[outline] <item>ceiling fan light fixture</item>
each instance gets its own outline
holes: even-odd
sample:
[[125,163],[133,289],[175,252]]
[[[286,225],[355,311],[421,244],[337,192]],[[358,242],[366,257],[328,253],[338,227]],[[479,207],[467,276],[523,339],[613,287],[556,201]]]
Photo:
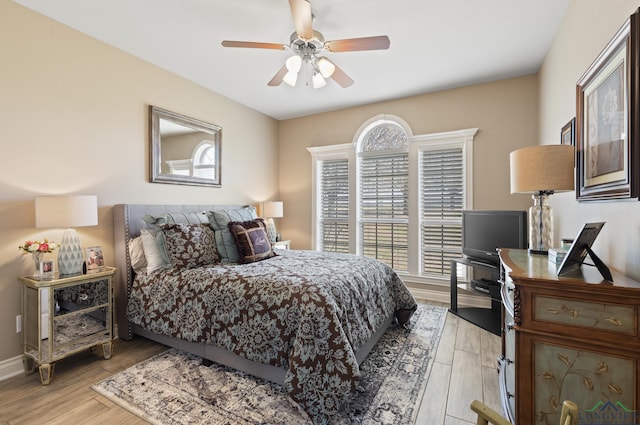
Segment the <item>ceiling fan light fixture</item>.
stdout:
[[318,68],[320,72],[324,78],[328,78],[332,76],[336,68],[334,64],[326,58],[322,57],[318,59],[317,64]]
[[298,74],[296,70],[296,72],[289,70],[284,76],[282,81],[289,85],[293,87],[295,87],[297,80]]
[[319,71],[315,70],[312,76],[312,84],[314,89],[317,89],[325,86],[326,85],[326,81],[322,74]]
[[285,63],[287,68],[290,72],[296,73],[300,70],[302,62],[302,58],[297,55],[295,55],[288,58]]

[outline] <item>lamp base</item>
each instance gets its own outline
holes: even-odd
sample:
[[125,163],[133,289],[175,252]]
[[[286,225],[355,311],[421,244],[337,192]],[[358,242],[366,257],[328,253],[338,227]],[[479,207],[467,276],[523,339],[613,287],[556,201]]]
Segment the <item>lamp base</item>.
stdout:
[[277,232],[274,220],[273,218],[268,218],[265,223],[266,225],[267,235],[271,244],[274,244],[277,240]]
[[548,255],[548,251],[546,250],[539,250],[529,249],[528,252],[529,254],[538,255]]
[[532,196],[535,204],[529,208],[529,213],[528,217],[529,223],[529,252],[533,254],[547,254],[549,249],[553,247],[553,219],[552,210],[549,204],[549,195],[553,192],[545,191],[541,191]]
[[63,236],[58,253],[57,261],[59,274],[62,276],[77,275],[82,273],[84,260],[83,257],[82,249],[77,232],[74,229],[70,228],[64,231]]

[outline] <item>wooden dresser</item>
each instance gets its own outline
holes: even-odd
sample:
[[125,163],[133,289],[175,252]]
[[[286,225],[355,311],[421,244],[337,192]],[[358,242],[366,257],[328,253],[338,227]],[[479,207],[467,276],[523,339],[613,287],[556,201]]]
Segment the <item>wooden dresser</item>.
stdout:
[[513,423],[524,425],[535,424],[557,424],[563,400],[569,399],[577,403],[580,410],[580,424],[612,423],[640,424],[640,317],[640,283],[612,270],[614,283],[604,281],[596,268],[588,265],[568,276],[556,277],[556,266],[543,255],[531,255],[525,250],[502,249],[500,253],[501,263],[501,293],[503,305],[503,355],[499,360],[501,396],[504,413]]

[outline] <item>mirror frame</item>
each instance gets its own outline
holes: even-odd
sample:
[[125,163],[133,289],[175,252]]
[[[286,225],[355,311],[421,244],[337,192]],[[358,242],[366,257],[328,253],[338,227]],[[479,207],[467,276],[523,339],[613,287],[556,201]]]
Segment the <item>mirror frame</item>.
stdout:
[[[222,128],[216,125],[192,118],[151,105],[149,105],[150,162],[150,181],[153,183],[161,183],[204,186],[217,187],[221,187],[221,152]],[[199,131],[211,134],[213,138],[215,152],[217,161],[216,174],[214,179],[209,179],[200,177],[176,175],[176,174],[161,173],[161,143],[160,120],[163,119]]]

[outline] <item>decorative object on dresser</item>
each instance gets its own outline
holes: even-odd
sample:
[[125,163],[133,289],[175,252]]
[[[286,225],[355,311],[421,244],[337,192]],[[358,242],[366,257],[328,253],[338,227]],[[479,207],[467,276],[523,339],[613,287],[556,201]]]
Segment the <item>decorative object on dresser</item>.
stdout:
[[78,195],[74,196],[52,196],[36,197],[35,204],[36,228],[65,228],[58,252],[58,270],[61,275],[73,275],[82,273],[84,260],[82,249],[78,235],[74,227],[94,226],[98,224],[97,207],[97,197],[92,195]]
[[613,278],[609,269],[606,265],[593,251],[591,247],[605,223],[601,222],[598,223],[589,223],[585,224],[569,249],[566,255],[560,265],[557,272],[559,276],[568,274],[582,267],[584,261],[587,255],[589,255],[595,266],[606,281],[613,282]]
[[[581,424],[604,423],[594,415],[606,415],[607,423],[637,424],[640,407],[640,377],[638,373],[640,367],[640,283],[612,270],[614,282],[605,281],[594,267],[585,267],[563,276],[557,276],[556,268],[544,257],[530,254],[525,250],[504,249],[500,251],[504,326],[503,341],[503,354],[499,361],[500,389],[504,414],[512,423],[542,425],[557,422],[563,397],[569,398],[578,405],[585,416],[580,419]],[[587,415],[594,414],[593,421]]]
[[632,198],[637,199],[640,195],[640,187],[638,176],[640,169],[640,100],[637,86],[640,66],[640,8],[622,26],[576,84],[577,111],[576,116],[576,141],[577,155],[576,178],[576,197],[578,201],[627,199]]
[[278,240],[277,235],[278,235],[276,226],[273,218],[280,218],[284,217],[283,210],[283,202],[279,201],[267,201],[262,203],[262,215],[266,220],[268,238],[273,245]]
[[569,145],[542,145],[519,149],[510,153],[510,173],[511,193],[533,193],[534,204],[529,210],[529,249],[531,253],[547,255],[549,248],[553,247],[553,220],[552,211],[547,198],[555,192],[570,191],[574,190],[574,147]]
[[42,384],[49,384],[53,376],[54,362],[58,361],[82,350],[101,345],[105,359],[111,358],[113,334],[112,313],[112,291],[115,268],[106,267],[101,271],[86,275],[53,278],[46,280],[37,280],[30,276],[20,278],[23,294],[22,315],[24,323],[23,330],[23,362],[26,373],[32,373],[38,367]]
[[[298,405],[292,403],[283,387],[215,363],[209,366],[203,365],[202,358],[174,349],[165,352],[92,385],[93,389],[119,405],[152,423],[177,425],[196,424],[311,424],[310,419]],[[418,304],[418,309],[406,329],[397,325],[391,325],[361,365],[357,392],[342,407],[332,423],[336,425],[359,424],[377,425],[414,423],[422,400],[428,400],[429,395],[423,395],[433,363],[446,316],[446,309],[430,304]]]

